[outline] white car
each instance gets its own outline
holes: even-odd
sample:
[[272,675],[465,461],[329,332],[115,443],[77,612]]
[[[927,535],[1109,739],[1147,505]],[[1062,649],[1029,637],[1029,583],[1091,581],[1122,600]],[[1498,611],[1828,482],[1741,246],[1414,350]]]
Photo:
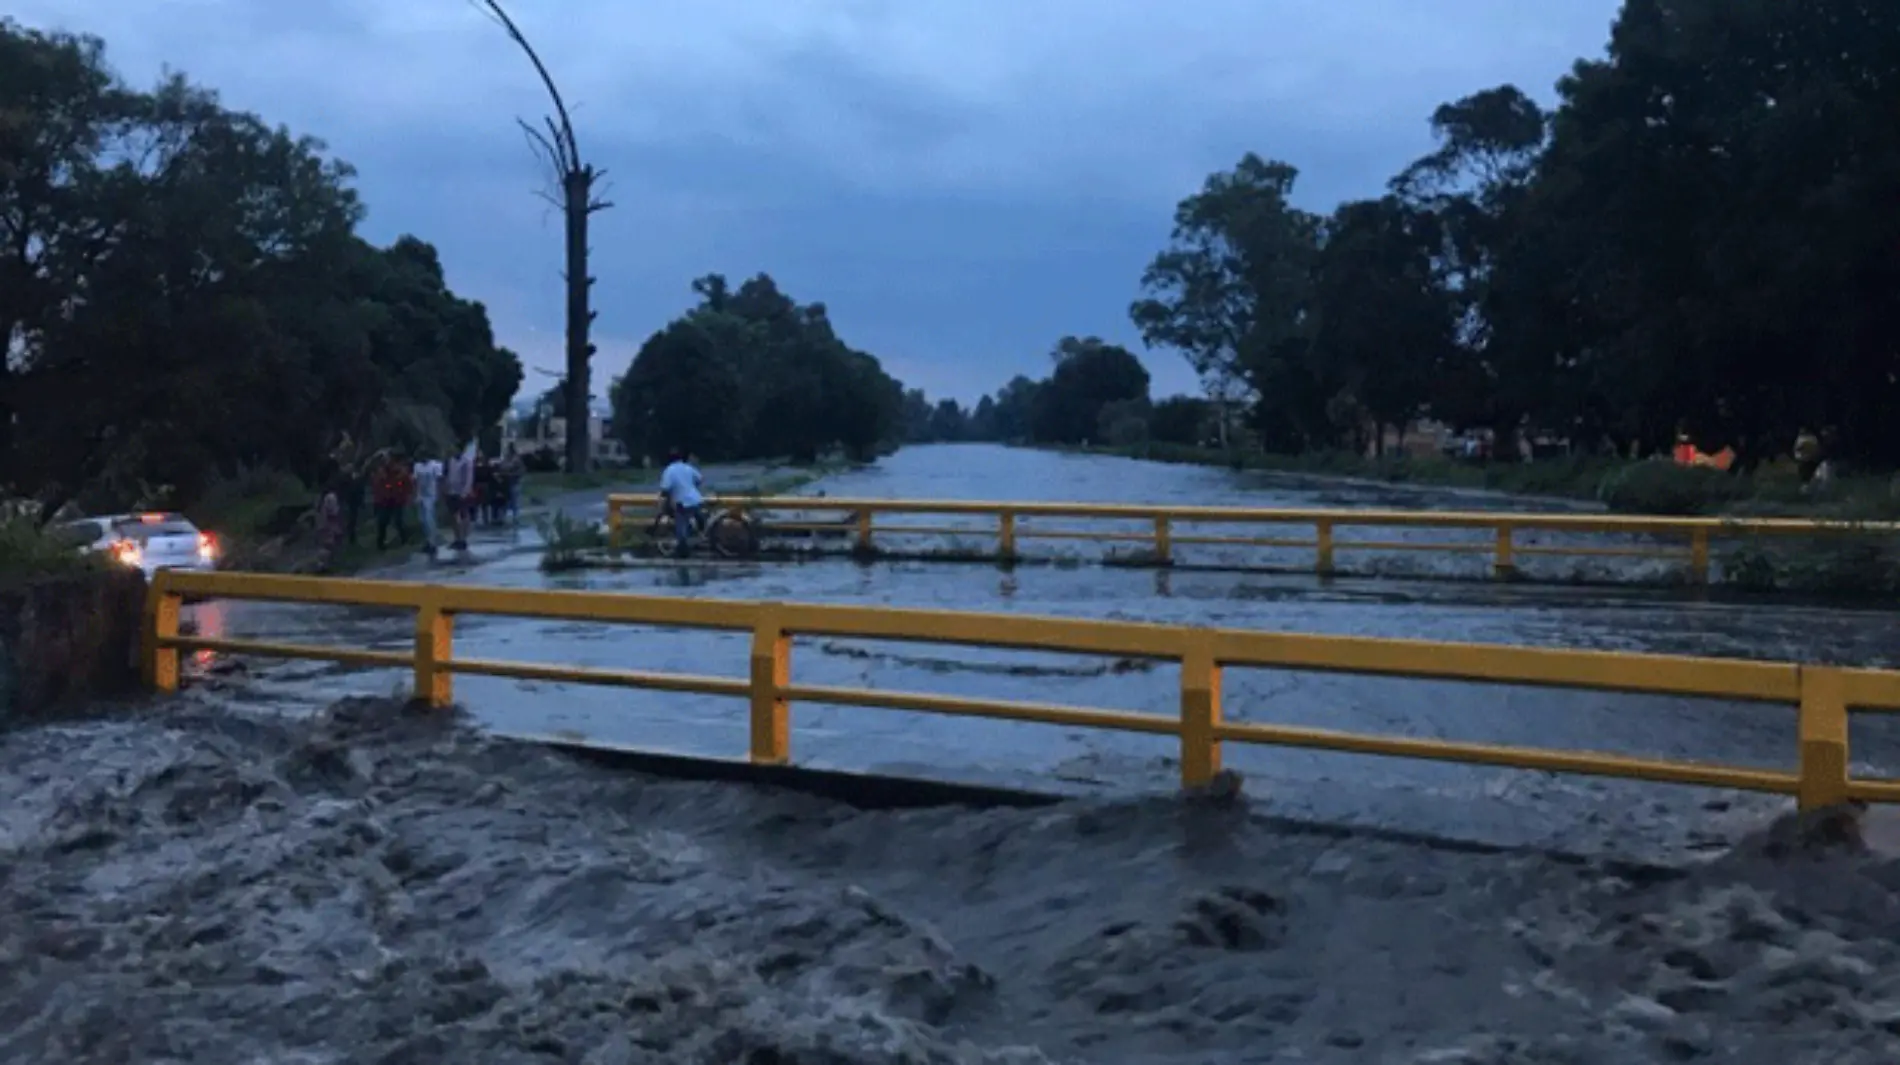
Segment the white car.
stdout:
[[214,535],[201,531],[181,514],[157,512],[91,517],[61,524],[54,532],[84,552],[108,554],[116,563],[142,570],[148,579],[160,570],[172,569],[207,571],[215,569],[221,551]]

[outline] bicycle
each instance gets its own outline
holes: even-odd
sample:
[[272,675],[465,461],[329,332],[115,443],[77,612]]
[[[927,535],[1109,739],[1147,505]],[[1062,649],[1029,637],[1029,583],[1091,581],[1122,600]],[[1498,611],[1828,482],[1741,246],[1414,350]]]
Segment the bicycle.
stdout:
[[[758,549],[758,535],[754,523],[741,510],[727,506],[716,506],[709,501],[700,508],[694,529],[689,533],[689,544],[696,543],[718,558],[746,557]],[[676,556],[678,543],[675,526],[677,509],[669,507],[655,515],[647,530],[647,537],[658,555],[669,558]]]

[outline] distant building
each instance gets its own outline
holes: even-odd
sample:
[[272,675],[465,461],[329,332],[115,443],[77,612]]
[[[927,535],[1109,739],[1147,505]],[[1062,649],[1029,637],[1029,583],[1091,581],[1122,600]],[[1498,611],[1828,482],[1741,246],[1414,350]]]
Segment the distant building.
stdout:
[[[565,450],[566,418],[544,412],[518,408],[502,421],[502,438],[505,444],[512,444],[522,457],[546,453],[561,457]],[[590,413],[588,436],[593,463],[604,466],[626,466],[633,462],[625,445],[614,433],[610,414],[597,410]]]
[[1429,418],[1424,418],[1402,426],[1380,426],[1368,420],[1366,424],[1366,456],[1385,455],[1405,455],[1416,458],[1445,454],[1452,450],[1454,435],[1449,426]]

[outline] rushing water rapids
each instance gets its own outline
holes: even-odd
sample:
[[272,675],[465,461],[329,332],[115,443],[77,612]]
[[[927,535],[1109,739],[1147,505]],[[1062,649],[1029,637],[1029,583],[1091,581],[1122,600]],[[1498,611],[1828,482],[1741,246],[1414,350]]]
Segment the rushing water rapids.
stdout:
[[579,1062],[592,1063],[1319,1062],[1871,1062],[1900,1060],[1900,863],[1828,838],[1845,824],[1781,825],[1726,857],[1681,874],[1295,827],[1234,803],[1080,801],[1035,809],[864,811],[762,788],[663,781],[587,767],[382,700],[348,700],[313,721],[239,714],[200,696],[152,712],[0,736],[0,1062]]

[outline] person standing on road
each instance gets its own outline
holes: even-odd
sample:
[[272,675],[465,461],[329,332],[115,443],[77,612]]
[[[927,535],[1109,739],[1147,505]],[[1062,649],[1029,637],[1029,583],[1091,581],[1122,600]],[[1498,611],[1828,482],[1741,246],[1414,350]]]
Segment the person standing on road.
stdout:
[[343,467],[343,479],[341,490],[342,523],[345,543],[352,547],[356,546],[358,530],[367,493],[368,481],[366,463],[353,460]]
[[399,454],[385,453],[378,462],[373,486],[376,528],[376,545],[379,552],[388,549],[388,536],[393,527],[398,547],[407,543],[407,529],[404,515],[411,501],[411,480],[406,462]]
[[329,572],[333,566],[344,540],[343,517],[343,508],[339,493],[343,483],[344,475],[338,472],[320,499],[316,512],[316,524],[318,537],[319,553],[316,564],[319,572]]
[[478,451],[474,459],[473,490],[472,495],[474,518],[479,524],[490,525],[494,524],[495,474],[493,465],[487,456]]
[[690,552],[690,534],[698,525],[704,501],[702,492],[703,478],[700,472],[689,460],[689,455],[682,449],[675,449],[669,457],[669,462],[660,479],[660,492],[662,504],[673,519],[677,557],[685,558]]
[[437,521],[436,510],[444,474],[443,465],[430,454],[424,453],[414,467],[415,504],[423,539],[423,552],[433,558],[437,545]]
[[505,447],[502,459],[497,469],[497,480],[508,523],[517,526],[519,521],[525,466],[517,452],[514,444],[510,443]]
[[469,441],[449,462],[445,476],[445,488],[452,526],[452,548],[459,552],[467,552],[475,476],[475,442]]
[[1793,448],[1793,456],[1796,461],[1799,479],[1802,485],[1806,486],[1813,480],[1821,461],[1821,444],[1819,438],[1807,427],[1803,426],[1797,435]]

